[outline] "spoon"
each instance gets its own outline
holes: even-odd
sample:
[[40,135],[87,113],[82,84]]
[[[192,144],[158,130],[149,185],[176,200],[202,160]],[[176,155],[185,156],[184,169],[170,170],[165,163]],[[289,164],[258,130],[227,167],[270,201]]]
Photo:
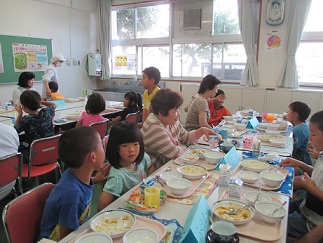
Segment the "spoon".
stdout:
[[237,209],[230,209],[225,212],[230,215],[234,215],[238,213],[238,211],[244,209],[242,208],[246,208],[249,206],[246,205]]
[[168,166],[165,171],[168,172],[166,171],[171,171],[171,166]]
[[261,191],[261,187],[258,187],[258,190],[256,198],[254,201],[255,204],[259,199],[259,198]]
[[158,175],[156,175],[154,180],[159,183],[163,188],[164,186],[164,185],[160,180],[160,176]]
[[268,216],[272,217],[270,216],[274,216],[272,215],[280,209],[284,207],[284,206],[287,202],[288,201],[284,201],[284,203],[280,206],[276,208],[273,212],[268,215]]

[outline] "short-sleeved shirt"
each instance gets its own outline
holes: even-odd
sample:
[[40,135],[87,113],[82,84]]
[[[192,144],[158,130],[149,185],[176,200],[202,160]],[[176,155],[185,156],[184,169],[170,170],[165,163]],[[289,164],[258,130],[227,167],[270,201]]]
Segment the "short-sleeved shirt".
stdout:
[[227,108],[226,108],[223,106],[222,106],[218,109],[215,108],[213,102],[208,102],[208,104],[210,111],[210,117],[208,123],[211,126],[217,126],[220,122],[222,120],[223,116],[229,116],[231,115]]
[[30,88],[29,89],[24,87],[19,86],[15,89],[14,89],[12,94],[13,104],[17,104],[20,105],[20,97],[23,92],[27,90],[32,90],[36,91],[35,88],[32,87]]
[[59,92],[52,92],[51,94],[51,98],[54,100],[63,100],[64,98],[63,94]]
[[140,164],[137,165],[137,169],[136,171],[132,171],[125,168],[121,168],[117,169],[113,167],[110,170],[108,179],[104,186],[103,191],[113,195],[119,197],[136,185],[141,182],[142,182],[145,177],[146,177],[146,173],[145,170],[149,168],[151,164],[151,161],[148,155],[145,153],[143,159]]
[[294,126],[293,129],[294,149],[293,154],[293,158],[299,159],[300,160],[310,165],[312,164],[310,156],[306,149],[308,141],[308,138],[310,134],[308,124],[307,122]]
[[144,107],[142,108],[147,110],[149,108],[152,97],[155,95],[158,90],[160,90],[160,89],[157,85],[152,92],[151,94],[148,94],[148,90],[145,90],[143,97],[144,102],[143,106]]
[[82,123],[83,126],[88,126],[92,124],[93,123],[99,122],[107,120],[107,119],[103,117],[99,114],[89,114],[85,112],[83,112],[80,119]]
[[64,173],[62,177],[55,186],[46,202],[45,208],[42,216],[39,240],[45,237],[58,241],[59,239],[59,229],[58,224],[73,230],[77,229],[82,224],[88,220],[90,215],[90,207],[92,196],[93,183],[91,180],[89,185],[84,183],[76,177],[72,170],[69,167]]
[[29,115],[23,116],[19,124],[14,127],[18,133],[25,132],[26,142],[30,145],[34,140],[47,137],[52,136],[54,135],[53,120],[52,120],[55,115],[55,110],[54,106],[49,106],[40,110],[39,109],[38,115]]
[[[56,66],[52,63],[50,63],[46,68],[44,73],[42,77],[43,82],[47,81],[50,82],[56,82],[57,84],[58,80]],[[46,95],[46,88],[44,84],[43,83],[42,96],[43,98],[47,98]]]
[[199,113],[202,112],[206,112],[208,122],[210,115],[210,111],[208,106],[208,102],[203,97],[199,96],[197,96],[192,102],[189,108],[189,110],[187,116],[185,125],[185,129],[188,131],[196,130],[196,129],[200,128],[199,119]]

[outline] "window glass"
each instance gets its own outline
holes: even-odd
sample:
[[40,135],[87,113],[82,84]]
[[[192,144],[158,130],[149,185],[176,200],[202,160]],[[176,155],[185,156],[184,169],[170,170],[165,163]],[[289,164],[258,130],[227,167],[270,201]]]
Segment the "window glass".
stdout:
[[144,68],[148,67],[153,66],[159,69],[160,72],[162,77],[169,77],[169,47],[167,46],[154,46],[152,47],[148,47],[138,48],[140,53],[142,49],[142,69],[137,73],[141,73]]
[[137,8],[137,31],[136,38],[146,38],[169,37],[169,5],[168,4],[164,5],[160,5],[147,7]]
[[111,19],[112,39],[115,40],[119,40],[134,39],[135,35],[135,12],[133,8],[129,8],[131,9],[126,9],[122,10],[112,11]]
[[312,31],[314,32],[319,31],[323,31],[322,18],[323,1],[321,0],[312,0],[310,10],[307,18],[306,23],[304,27],[304,32]]
[[235,0],[214,0],[213,15],[213,33],[214,35],[225,34],[240,34],[239,23],[238,10],[237,1]]

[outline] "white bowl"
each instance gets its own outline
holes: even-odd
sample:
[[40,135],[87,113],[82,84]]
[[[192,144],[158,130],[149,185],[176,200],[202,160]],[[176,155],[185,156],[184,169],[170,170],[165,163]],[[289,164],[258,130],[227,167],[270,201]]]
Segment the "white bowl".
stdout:
[[123,242],[126,243],[138,243],[136,242],[145,243],[154,243],[158,242],[158,236],[156,232],[150,229],[144,228],[136,228],[126,233],[123,238]]
[[267,129],[266,131],[265,129],[265,133],[273,135],[277,135],[281,133],[280,131],[276,130],[271,130]]
[[242,110],[241,113],[242,116],[248,116],[249,114],[249,110]]
[[277,172],[269,171],[263,171],[259,173],[262,179],[265,183],[267,185],[271,187],[278,187],[284,180],[285,179],[283,175]]
[[267,129],[270,130],[278,130],[278,129],[280,125],[281,124],[273,123],[268,123],[267,125]]
[[241,166],[246,170],[256,172],[260,172],[265,170],[269,168],[269,164],[267,162],[259,161],[261,160],[251,159],[244,159],[243,161],[242,159]]
[[188,180],[183,178],[178,178],[180,179],[171,179],[166,181],[166,183],[170,190],[174,195],[182,195],[190,188],[191,184],[192,183]]
[[182,176],[183,177],[189,179],[199,179],[203,177],[203,176],[207,174],[207,170],[203,167],[198,165],[182,165],[178,167],[177,170]]
[[260,177],[259,174],[256,173],[251,171],[240,171],[238,174],[239,177],[243,182],[251,184],[254,183],[259,180]]
[[199,158],[203,159],[205,158],[204,155],[206,152],[210,152],[211,150],[203,148],[194,148],[189,151],[190,154],[199,156]]
[[182,176],[180,173],[173,171],[165,171],[166,172],[162,172],[160,175],[161,181],[162,179],[165,183],[167,180],[174,179],[182,178]]
[[99,232],[90,232],[92,233],[88,233],[82,236],[75,241],[75,243],[89,243],[98,242],[113,243],[113,241],[111,237],[107,234]]
[[[245,193],[244,196],[248,203],[248,204],[253,205],[254,205],[255,201],[257,197],[258,193],[257,191],[249,191]],[[256,203],[263,202],[271,202],[271,197],[265,194],[260,192],[259,195],[258,199]]]
[[274,145],[281,146],[285,146],[285,141],[282,137],[281,139],[277,138],[272,138],[274,139],[270,139],[270,143]]
[[213,165],[220,163],[221,160],[223,159],[224,155],[218,152],[208,152],[204,154],[206,161],[210,164],[215,164]]
[[246,129],[246,124],[244,123],[235,123],[234,125],[236,129],[240,131]]
[[[241,201],[234,200],[228,199],[224,199],[226,200],[222,200],[215,202],[212,206],[212,210],[215,215],[219,220],[223,220],[231,223],[235,225],[239,225],[244,224],[248,222],[253,218],[254,214],[254,210],[252,207],[245,203]],[[238,209],[238,211],[238,213],[234,215],[230,215],[225,212],[230,209]],[[245,207],[241,210],[239,210],[243,207]]]
[[225,121],[229,121],[233,120],[233,117],[231,116],[223,116],[223,118]]
[[184,161],[185,164],[197,164],[195,163],[199,160],[199,156],[195,154],[186,153],[182,155],[181,154],[180,159]]
[[109,211],[102,212],[93,217],[90,222],[90,226],[93,231],[98,232],[102,232],[107,234],[112,238],[117,238],[122,236],[127,232],[134,226],[136,222],[136,218],[135,215],[128,211],[124,210],[107,210]]
[[[236,228],[232,223],[224,221],[216,221],[211,224],[211,228],[212,230],[215,234],[216,235],[215,238],[224,242],[231,242],[234,234],[235,234],[237,229]],[[219,242],[217,241],[216,241],[214,242]]]
[[269,123],[260,123],[259,126],[259,128],[263,129],[267,129],[267,124]]
[[278,210],[271,216],[269,216],[275,209],[281,206],[282,205],[272,202],[258,202],[260,203],[256,203],[255,208],[256,210],[259,214],[263,221],[270,223],[275,223],[279,222],[283,219],[286,214],[286,212],[284,208],[282,208]]

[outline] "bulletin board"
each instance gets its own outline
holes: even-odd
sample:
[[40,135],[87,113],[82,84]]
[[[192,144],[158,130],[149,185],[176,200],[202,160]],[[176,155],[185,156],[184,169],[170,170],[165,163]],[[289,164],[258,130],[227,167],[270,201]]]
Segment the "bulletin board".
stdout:
[[0,35],[0,84],[17,84],[18,82],[19,76],[22,72],[27,71],[33,72],[35,75],[35,81],[41,80],[45,69],[49,63],[50,59],[52,56],[52,39],[47,39],[37,38]]

